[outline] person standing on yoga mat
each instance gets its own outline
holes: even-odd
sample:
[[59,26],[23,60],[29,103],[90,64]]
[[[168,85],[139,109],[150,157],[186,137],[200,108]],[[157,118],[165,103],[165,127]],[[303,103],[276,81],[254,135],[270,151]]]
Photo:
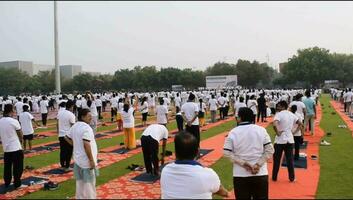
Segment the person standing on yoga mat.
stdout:
[[[23,134],[23,136],[24,143],[23,144],[25,153],[26,151],[26,141],[28,142],[29,150],[29,152],[33,152],[32,149],[32,141],[34,137],[34,128],[38,127],[39,125],[34,119],[33,115],[29,112],[29,106],[27,105],[23,105],[23,112],[21,113],[19,117],[19,121],[21,125]],[[33,123],[36,125],[33,129],[33,124],[31,123]]]
[[166,165],[162,170],[160,183],[161,187],[161,199],[212,199],[212,194],[217,194],[223,197],[228,197],[228,191],[222,186],[218,176],[214,170],[203,166],[195,160],[196,157],[199,153],[199,141],[192,134],[183,131],[175,136],[174,142],[175,146],[176,161]]
[[[123,106],[123,111],[122,109],[121,115],[123,123],[124,141],[125,148],[130,149],[130,150],[136,148],[135,131],[135,123],[134,114],[135,108],[133,107],[137,106],[133,104],[133,100],[131,96],[131,101],[127,94],[125,94],[125,102]],[[135,103],[139,102],[136,99]]]
[[94,133],[90,125],[92,118],[91,114],[89,109],[82,109],[78,115],[78,121],[70,129],[68,133],[65,137],[65,139],[69,144],[73,145],[73,158],[75,162],[74,167],[74,174],[76,181],[76,192],[75,199],[96,199],[96,176],[98,176],[97,159],[97,153],[98,151]]
[[75,123],[76,119],[75,115],[71,112],[73,109],[74,104],[72,100],[68,100],[67,103],[63,102],[60,105],[61,108],[67,108],[65,109],[60,109],[57,116],[57,128],[58,136],[60,147],[60,162],[61,168],[65,171],[70,171],[70,164],[73,151],[73,149],[71,145],[65,140],[65,135],[67,135],[70,129]]
[[[302,134],[304,129],[303,126],[298,126],[298,124],[295,124],[292,131],[293,131],[294,141],[295,143],[294,160],[299,160],[299,156],[300,146],[303,142],[304,138],[303,139],[303,134]],[[303,119],[303,118],[301,114],[297,112],[297,105],[293,104],[290,108],[290,111],[296,115],[302,123]]]
[[284,151],[286,159],[289,176],[289,179],[292,183],[295,179],[293,153],[294,139],[292,130],[295,124],[298,124],[298,128],[303,124],[298,117],[294,114],[288,110],[288,105],[286,101],[281,101],[277,104],[277,108],[279,112],[275,115],[273,125],[276,134],[274,148],[275,150],[273,158],[273,165],[272,180],[277,182],[277,177],[281,161],[283,151]]
[[0,137],[2,144],[4,155],[4,174],[3,179],[4,177],[5,188],[9,187],[11,183],[12,175],[14,179],[14,187],[18,189],[21,185],[21,178],[23,170],[23,162],[24,156],[22,148],[22,141],[23,135],[21,129],[20,123],[16,120],[12,118],[14,114],[13,108],[13,104],[6,104],[4,107],[3,116],[0,120]]
[[238,126],[230,131],[225,141],[224,148],[224,156],[230,159],[233,164],[233,181],[235,197],[238,199],[268,199],[268,179],[267,160],[271,158],[274,151],[271,139],[265,128],[254,124],[252,124],[253,116],[253,111],[249,108],[245,107],[241,107],[238,112]]
[[306,90],[305,93],[306,98],[303,100],[303,104],[304,102],[306,108],[306,112],[304,120],[304,130],[305,132],[308,124],[309,123],[310,123],[311,131],[310,129],[311,135],[314,135],[314,121],[316,118],[316,110],[315,101],[309,97],[311,97],[311,95],[310,90]]
[[194,104],[195,96],[193,93],[190,93],[188,99],[188,101],[182,106],[181,111],[183,118],[186,123],[186,131],[187,131],[196,137],[199,143],[200,141],[200,131],[198,114],[199,112],[199,105],[195,103]]
[[[141,139],[141,143],[146,171],[147,173],[152,174],[158,176],[160,175],[159,168],[159,160],[158,156],[159,148],[159,143],[161,140],[163,141],[162,146],[162,157],[161,161],[163,166],[164,162],[164,158],[165,154],[166,142],[168,138],[168,130],[164,125],[156,124],[152,124],[146,128],[142,134]],[[153,164],[153,169],[152,167]]]

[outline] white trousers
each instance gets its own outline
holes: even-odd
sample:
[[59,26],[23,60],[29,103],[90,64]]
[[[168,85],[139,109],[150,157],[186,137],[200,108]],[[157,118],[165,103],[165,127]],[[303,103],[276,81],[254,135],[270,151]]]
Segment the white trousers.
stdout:
[[76,180],[76,194],[75,199],[96,199],[96,178],[94,177],[92,182],[83,182],[83,180]]

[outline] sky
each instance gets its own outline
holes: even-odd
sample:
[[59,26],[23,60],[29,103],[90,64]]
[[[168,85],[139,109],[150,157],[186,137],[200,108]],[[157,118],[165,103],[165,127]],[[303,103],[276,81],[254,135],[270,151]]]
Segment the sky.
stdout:
[[[221,2],[217,1],[177,2],[110,2],[73,2],[58,2],[59,49],[59,64],[68,64],[82,65],[84,70],[105,73],[111,73],[122,68],[132,68],[137,65],[144,66],[172,67],[189,68],[203,70],[219,61],[234,63],[239,59],[256,60],[260,62],[268,62],[271,67],[278,68],[278,64],[286,61],[300,49],[316,46],[328,49],[332,52],[343,53],[353,53],[353,2],[255,2]],[[37,1],[20,2],[0,1],[0,62],[15,60],[32,61],[37,64],[54,64],[54,31],[53,2]]]

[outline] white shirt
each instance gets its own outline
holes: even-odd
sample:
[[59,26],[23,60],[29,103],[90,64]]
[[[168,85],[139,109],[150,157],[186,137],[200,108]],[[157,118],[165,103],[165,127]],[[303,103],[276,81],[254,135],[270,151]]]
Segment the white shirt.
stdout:
[[279,136],[276,135],[275,139],[275,143],[277,144],[281,144],[294,143],[294,140],[292,132],[294,126],[297,122],[299,120],[298,117],[291,112],[287,110],[283,110],[283,111],[276,113],[275,118],[274,116],[274,121],[278,121],[279,122],[277,128],[278,131],[283,133]]
[[254,115],[257,115],[257,108],[258,104],[256,100],[248,100],[247,104],[248,105],[246,106],[252,110]]
[[19,101],[15,104],[16,112],[17,116],[21,116],[20,115],[23,111],[23,104],[24,106],[23,102]]
[[172,163],[166,165],[163,169],[161,175],[161,198],[164,199],[212,199],[212,194],[217,192],[220,187],[220,180],[218,176],[213,169],[200,166],[201,165],[179,164]]
[[209,102],[210,106],[210,110],[212,111],[216,111],[217,109],[217,100],[215,99],[210,99]]
[[24,112],[20,114],[19,119],[20,124],[21,124],[23,135],[29,135],[34,133],[34,131],[32,123],[32,119],[34,119],[34,117],[28,112]]
[[[185,117],[188,121],[192,120],[195,115],[197,116],[198,114],[199,110],[199,106],[196,103],[192,102],[186,102],[181,108],[181,112],[184,113]],[[193,125],[199,125],[199,121],[198,117],[197,117],[196,118],[192,124]]]
[[48,113],[48,109],[47,108],[49,105],[48,100],[41,100],[40,103],[40,111],[43,115],[44,114]]
[[58,121],[59,135],[57,136],[62,137],[63,137],[68,134],[69,131],[71,127],[72,126],[70,125],[75,123],[75,115],[71,112],[67,110],[61,110],[60,112],[59,110],[57,117]]
[[[235,156],[247,162],[251,165],[255,165],[257,161],[261,158],[264,152],[264,146],[271,143],[270,137],[265,128],[254,124],[243,124],[245,125],[240,125],[235,128],[231,130],[228,136],[225,141],[224,150],[228,150],[232,152]],[[267,165],[266,161],[260,169],[258,173],[254,175],[241,166],[235,163],[233,165],[233,177],[240,177],[261,176],[268,175]]]
[[97,107],[101,107],[102,105],[102,100],[98,99],[95,99],[95,103]]
[[238,117],[238,113],[240,108],[245,107],[247,107],[245,103],[243,102],[239,102],[237,101],[234,106],[236,110],[235,115],[237,117]]
[[[293,136],[301,136],[302,134],[300,129],[296,132],[294,132],[298,127],[298,124],[295,124],[293,127],[292,132],[293,132]],[[299,121],[303,121],[303,119],[304,119],[302,115],[297,112],[294,114],[298,117]]]
[[21,127],[18,121],[10,117],[4,117],[0,119],[0,136],[2,143],[4,153],[5,152],[12,152],[17,151],[22,149],[16,130],[21,130]]
[[218,98],[218,102],[221,107],[225,107],[226,105],[226,98],[222,96]]
[[175,100],[175,105],[176,107],[180,107],[181,105],[181,100],[180,96],[178,97],[176,97]]
[[84,168],[90,168],[90,165],[88,157],[85,151],[84,146],[83,140],[87,140],[90,141],[90,145],[93,158],[93,159],[97,166],[97,146],[92,128],[86,123],[84,122],[76,122],[70,129],[67,135],[68,137],[72,139],[73,143],[73,158],[75,162],[79,167]]
[[297,113],[302,117],[300,118],[304,118],[304,111],[306,107],[304,103],[301,101],[294,101],[290,103],[289,106],[290,108],[292,105],[296,105],[297,106],[297,110],[296,113]]
[[94,101],[92,101],[92,103],[90,107],[89,107],[92,117],[97,117],[98,115],[97,107]]
[[125,113],[124,109],[121,113],[121,115],[123,123],[123,128],[133,128],[135,126],[133,112],[134,112],[134,108],[132,107],[130,107],[127,113],[126,111]]
[[159,142],[160,140],[164,139],[168,139],[168,130],[164,125],[156,124],[152,124],[146,128],[142,134],[142,136],[150,136],[154,139]]
[[160,105],[156,106],[156,113],[157,123],[160,124],[166,124],[168,120],[167,119],[166,114],[168,113],[168,109],[163,105]]
[[146,101],[142,104],[144,105],[140,105],[139,108],[140,112],[143,113],[148,113],[148,104]]

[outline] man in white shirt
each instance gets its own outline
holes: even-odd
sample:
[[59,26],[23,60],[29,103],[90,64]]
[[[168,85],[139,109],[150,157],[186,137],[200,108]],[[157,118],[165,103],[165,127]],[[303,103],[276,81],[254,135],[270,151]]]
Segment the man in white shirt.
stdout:
[[12,118],[14,113],[12,104],[6,104],[4,107],[3,117],[0,120],[0,136],[4,153],[4,174],[3,179],[4,177],[5,188],[8,188],[11,183],[12,177],[14,177],[14,187],[17,188],[21,186],[21,178],[23,170],[23,159],[24,157],[22,147],[22,138],[23,136],[21,131],[21,127],[18,121]]
[[73,108],[73,101],[69,100],[68,99],[67,103],[63,102],[58,106],[65,109],[63,109],[58,112],[57,119],[57,129],[60,146],[60,163],[61,167],[64,171],[68,171],[71,170],[69,166],[70,166],[71,159],[73,150],[72,146],[65,140],[65,137],[68,133],[70,129],[74,124],[76,119],[74,114],[71,112]]
[[15,104],[16,112],[17,116],[17,120],[19,120],[19,117],[20,115],[23,111],[23,105],[24,105],[21,98],[19,97],[16,99],[18,100]]
[[274,148],[275,150],[273,158],[273,165],[272,180],[277,182],[277,177],[281,161],[283,151],[284,151],[286,159],[289,176],[289,179],[292,183],[295,179],[293,153],[294,139],[292,130],[295,124],[298,124],[299,128],[302,124],[299,118],[288,110],[288,106],[287,102],[282,100],[277,105],[279,112],[275,114],[273,125],[276,134]]
[[233,164],[233,176],[234,192],[236,196],[236,199],[268,199],[268,179],[267,160],[271,158],[274,151],[273,148],[270,137],[265,128],[254,124],[252,124],[253,112],[250,108],[242,107],[239,110],[237,121],[239,126],[231,130],[225,141],[224,148],[224,156],[229,158]]
[[221,95],[217,100],[219,107],[220,119],[223,120],[225,116],[225,111],[226,101],[226,97],[225,99],[224,94],[225,93],[221,92]]
[[[157,124],[152,124],[146,128],[142,134],[141,139],[141,144],[143,153],[145,168],[146,166],[146,172],[154,175],[159,176],[159,160],[158,156],[159,150],[159,143],[161,140],[163,141],[162,146],[162,165],[164,164],[164,160],[165,152],[166,142],[168,138],[168,132],[167,128],[163,125]],[[153,163],[153,167],[152,169],[152,165]]]
[[198,116],[199,108],[198,104],[194,103],[195,97],[196,96],[192,93],[190,93],[188,99],[188,101],[184,104],[183,105],[181,109],[181,113],[183,117],[183,120],[187,123],[185,129],[186,127],[186,131],[190,133],[196,137],[199,142],[200,142],[200,132],[199,121]]
[[[293,127],[293,133],[295,145],[294,148],[295,148],[294,153],[294,160],[299,160],[299,156],[300,146],[303,142],[303,138],[304,128],[303,126],[300,126],[298,130],[298,124],[295,124]],[[301,122],[303,121],[303,119],[302,115],[297,112],[297,107],[294,103],[290,108],[290,111],[296,115]]]
[[166,165],[163,169],[161,175],[161,199],[212,199],[212,194],[217,194],[227,198],[228,192],[221,184],[218,176],[213,169],[204,167],[194,159],[198,155],[199,149],[199,141],[192,135],[186,132],[181,132],[175,136],[174,142],[175,146],[176,161]]
[[97,154],[98,150],[93,131],[89,124],[90,124],[92,116],[89,109],[82,109],[79,114],[78,121],[70,128],[69,132],[65,137],[66,141],[73,146],[73,158],[75,162],[74,169],[74,174],[76,181],[76,192],[75,199],[96,199],[96,176],[98,175],[97,162]]
[[160,105],[156,106],[156,115],[157,123],[162,125],[166,126],[168,122],[168,110],[166,106],[164,106],[164,100],[162,99],[160,99]]
[[42,100],[40,102],[40,110],[42,118],[42,123],[45,128],[46,128],[47,122],[48,111],[49,103],[46,96],[42,96]]
[[97,98],[95,100],[96,107],[98,112],[98,119],[102,119],[101,113],[102,111],[102,99],[101,101],[100,96],[97,96]]
[[216,122],[216,116],[217,108],[218,104],[214,94],[213,95],[212,93],[211,98],[208,103],[209,103],[209,107],[208,105],[210,111],[211,117],[211,121],[212,123]]
[[34,131],[33,124],[31,123],[35,123],[36,127],[40,125],[36,122],[35,122],[34,118],[30,112],[29,111],[29,107],[28,105],[24,105],[23,107],[23,111],[20,115],[19,117],[19,121],[21,125],[23,134],[24,145],[24,149],[26,152],[26,141],[28,141],[29,149],[30,152],[32,152],[32,141],[34,137]]
[[244,99],[243,97],[239,97],[239,101],[236,102],[234,106],[235,112],[235,116],[236,120],[238,119],[238,115],[239,109],[243,107],[247,107],[245,103],[244,104]]

